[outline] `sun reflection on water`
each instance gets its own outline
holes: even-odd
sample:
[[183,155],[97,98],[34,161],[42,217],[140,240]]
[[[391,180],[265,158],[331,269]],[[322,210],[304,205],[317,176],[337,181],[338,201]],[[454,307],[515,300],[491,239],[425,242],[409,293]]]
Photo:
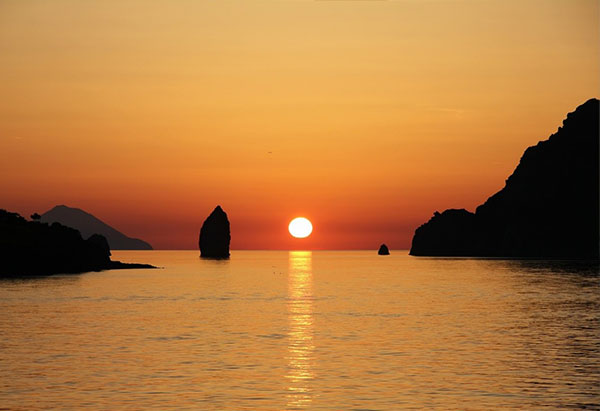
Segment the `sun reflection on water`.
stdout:
[[295,409],[311,407],[312,395],[310,383],[314,376],[312,369],[314,345],[313,338],[312,273],[312,251],[290,251],[289,256],[288,301],[288,318],[289,322],[288,341],[288,371],[286,376],[288,383],[287,405],[288,409]]

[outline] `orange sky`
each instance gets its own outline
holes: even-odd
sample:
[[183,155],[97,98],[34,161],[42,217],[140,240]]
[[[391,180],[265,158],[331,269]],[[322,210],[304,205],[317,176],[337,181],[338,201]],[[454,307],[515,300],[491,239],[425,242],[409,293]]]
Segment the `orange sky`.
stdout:
[[[526,147],[554,133],[567,112],[600,92],[599,1],[423,1],[411,0],[369,1],[251,0],[229,1],[16,1],[0,2],[0,207],[26,215],[62,204],[85,209],[125,233],[151,242],[157,248],[197,249],[199,226],[215,205],[221,204],[232,222],[232,248],[333,249],[375,249],[384,241],[393,249],[408,248],[415,228],[438,210],[464,207],[471,210],[502,187]],[[315,230],[309,239],[295,240],[286,232],[289,221],[298,214],[312,219]]]

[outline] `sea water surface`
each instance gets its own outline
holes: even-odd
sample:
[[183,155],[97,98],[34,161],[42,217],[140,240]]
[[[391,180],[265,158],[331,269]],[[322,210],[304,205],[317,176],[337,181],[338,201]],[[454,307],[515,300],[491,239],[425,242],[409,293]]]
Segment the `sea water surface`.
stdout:
[[229,261],[201,260],[196,251],[113,252],[113,259],[159,265],[158,270],[120,270],[19,280],[0,280],[0,409],[97,409],[348,410],[544,408],[600,408],[600,288],[598,264],[584,263],[472,259],[414,258],[399,250],[384,258],[371,251],[234,251]]

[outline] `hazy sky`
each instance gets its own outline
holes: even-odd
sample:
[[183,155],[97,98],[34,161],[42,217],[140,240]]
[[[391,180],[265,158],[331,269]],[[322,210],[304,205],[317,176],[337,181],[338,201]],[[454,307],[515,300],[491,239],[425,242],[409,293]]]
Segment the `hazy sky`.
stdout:
[[[396,249],[409,247],[414,229],[438,210],[463,207],[471,210],[503,186],[525,148],[554,133],[567,113],[600,92],[599,1],[491,1],[312,1],[308,0],[172,1],[0,1],[0,207],[27,215],[61,204],[83,208],[131,236],[139,236],[159,248],[197,248],[199,225],[218,203],[232,220],[232,248],[334,249],[377,248],[382,241]],[[287,223],[298,214],[312,219],[316,231],[308,240],[295,240],[287,234]]]

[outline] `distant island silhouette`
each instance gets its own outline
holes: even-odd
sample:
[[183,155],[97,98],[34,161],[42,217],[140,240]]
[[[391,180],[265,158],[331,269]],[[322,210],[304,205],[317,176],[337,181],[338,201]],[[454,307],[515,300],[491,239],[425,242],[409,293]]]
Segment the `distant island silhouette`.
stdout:
[[99,234],[105,237],[109,245],[111,250],[153,250],[152,246],[148,243],[142,240],[135,238],[131,238],[118,231],[91,214],[78,208],[74,208],[63,205],[58,205],[50,210],[42,214],[40,221],[50,224],[57,222],[68,227],[74,228],[80,232],[83,238],[88,238],[94,234]]
[[522,258],[583,259],[598,259],[600,251],[599,220],[599,99],[590,99],[568,115],[556,133],[526,150],[513,174],[507,179],[505,187],[489,198],[472,213],[463,209],[451,209],[434,215],[428,222],[417,228],[413,238],[410,254],[414,256],[478,256]]
[[[110,249],[106,238],[98,234],[94,234],[87,239],[83,239],[79,231],[55,222],[50,225],[39,221],[28,221],[18,214],[0,209],[0,276],[5,277],[40,276],[63,273],[79,273],[112,269],[157,268],[146,264],[129,264],[110,260]],[[39,214],[31,216],[38,220]]]
[[219,204],[216,207],[204,222],[201,228],[199,238],[199,247],[202,258],[226,259],[230,257],[230,253],[229,249],[231,237],[230,232],[230,224],[227,215],[223,210]]

